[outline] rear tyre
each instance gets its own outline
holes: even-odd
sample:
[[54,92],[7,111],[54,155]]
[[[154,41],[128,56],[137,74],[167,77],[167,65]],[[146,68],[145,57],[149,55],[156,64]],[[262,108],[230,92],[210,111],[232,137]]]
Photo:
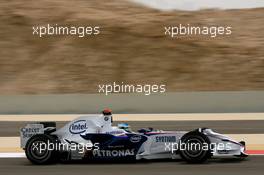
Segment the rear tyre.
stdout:
[[207,159],[211,157],[210,142],[210,141],[207,136],[202,133],[198,131],[191,131],[183,136],[181,139],[181,144],[183,144],[185,145],[184,149],[180,150],[180,152],[179,152],[182,159],[189,163],[202,163],[206,161]]
[[56,163],[58,159],[58,151],[54,149],[48,149],[48,144],[54,144],[54,146],[57,142],[56,138],[54,136],[43,134],[39,134],[31,137],[28,141],[25,148],[26,157],[34,164],[49,164]]

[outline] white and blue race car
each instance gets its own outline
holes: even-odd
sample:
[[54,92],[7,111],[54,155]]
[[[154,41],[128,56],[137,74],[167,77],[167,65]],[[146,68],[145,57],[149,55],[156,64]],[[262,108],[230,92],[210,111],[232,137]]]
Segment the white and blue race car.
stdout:
[[60,129],[56,129],[56,122],[39,122],[27,124],[20,132],[21,138],[21,146],[25,151],[27,157],[33,164],[49,164],[61,161],[86,160],[129,160],[152,159],[176,159],[180,158],[190,163],[201,163],[212,157],[231,157],[235,156],[241,158],[247,157],[245,150],[245,141],[237,142],[226,136],[215,132],[207,128],[200,128],[190,132],[182,131],[167,131],[148,129],[141,129],[137,132],[131,131],[128,125],[123,123],[116,126],[112,126],[112,115],[110,110],[104,110],[103,114],[80,117],[68,123]]

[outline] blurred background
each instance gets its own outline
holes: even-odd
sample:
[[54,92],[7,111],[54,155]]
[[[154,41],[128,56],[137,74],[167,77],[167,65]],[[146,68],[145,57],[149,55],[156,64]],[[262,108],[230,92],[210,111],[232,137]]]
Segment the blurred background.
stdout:
[[[186,0],[179,1],[139,0],[77,0],[73,1],[61,0],[22,1],[16,0],[0,0],[0,100],[0,113],[86,113],[99,111],[105,107],[111,107],[118,112],[144,113],[148,112],[260,112],[264,110],[264,22],[264,6],[263,1],[244,1],[239,4],[233,0],[227,2],[219,1],[209,2],[205,0],[194,1]],[[148,97],[137,97],[137,94],[124,94],[120,96],[108,97],[102,94],[98,95],[98,84],[112,84],[113,82],[127,84],[165,84],[167,95]],[[189,36],[178,38],[171,38],[165,35],[164,26],[178,26],[178,24],[196,26],[232,26],[232,34],[219,36],[215,38],[197,36]],[[33,34],[32,26],[48,25],[46,24],[62,26],[100,26],[100,34],[95,36],[80,37],[63,35],[57,36],[45,36],[41,38]],[[85,94],[86,96],[71,94]]]
[[[99,84],[117,82],[123,82],[129,84],[166,84],[168,92],[187,91],[219,91],[264,90],[264,8],[224,10],[214,9],[195,11],[180,11],[176,10],[162,11],[129,1],[119,0],[83,0],[69,1],[65,0],[17,1],[1,0],[0,5],[0,95],[25,94],[54,94],[77,93],[97,93]],[[181,23],[201,26],[219,25],[232,27],[232,36],[220,36],[216,38],[187,37],[179,39],[172,39],[164,35],[164,25],[177,25]],[[47,36],[40,38],[33,34],[32,26],[49,24],[84,26],[98,25],[102,28],[99,36],[79,38],[75,36]]]

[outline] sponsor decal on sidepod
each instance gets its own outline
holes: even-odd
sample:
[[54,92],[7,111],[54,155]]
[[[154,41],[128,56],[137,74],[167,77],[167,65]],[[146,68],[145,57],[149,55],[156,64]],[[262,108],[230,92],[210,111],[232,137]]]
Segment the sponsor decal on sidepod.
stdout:
[[93,152],[93,156],[98,157],[118,157],[133,156],[135,154],[134,149],[127,149],[125,150],[94,150]]
[[130,140],[131,142],[136,143],[141,141],[141,136],[139,135],[135,135],[131,137]]
[[70,125],[69,129],[70,133],[75,134],[79,134],[84,132],[88,129],[87,125],[86,120],[79,120],[77,121],[76,121]]

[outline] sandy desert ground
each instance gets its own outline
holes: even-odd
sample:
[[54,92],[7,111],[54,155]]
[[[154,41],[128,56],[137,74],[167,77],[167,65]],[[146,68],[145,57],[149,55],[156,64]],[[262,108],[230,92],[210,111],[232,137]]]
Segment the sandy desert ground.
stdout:
[[[176,11],[164,12],[148,8],[122,0],[88,0],[67,1],[63,0],[22,1],[16,0],[1,0],[0,5],[0,94],[37,94],[72,93],[96,93],[98,84],[115,82],[122,82],[132,84],[167,84],[167,91],[212,91],[221,90],[225,91],[246,90],[264,90],[264,85],[264,8],[241,10],[205,10],[193,12]],[[180,23],[204,26],[217,25],[232,26],[233,32],[231,36],[218,37],[214,39],[197,36],[172,39],[164,35],[164,25],[176,25]],[[81,38],[70,36],[51,36],[40,38],[32,35],[32,26],[49,24],[85,26],[96,25],[101,26],[101,34],[95,37]]]

